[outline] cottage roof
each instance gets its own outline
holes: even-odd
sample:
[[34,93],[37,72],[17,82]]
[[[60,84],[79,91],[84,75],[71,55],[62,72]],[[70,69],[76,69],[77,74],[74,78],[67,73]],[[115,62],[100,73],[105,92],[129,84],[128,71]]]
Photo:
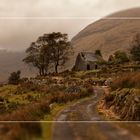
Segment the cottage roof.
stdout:
[[99,56],[94,53],[90,52],[81,52],[80,54],[82,59],[85,61],[96,62],[94,61],[99,61],[103,60],[102,57]]

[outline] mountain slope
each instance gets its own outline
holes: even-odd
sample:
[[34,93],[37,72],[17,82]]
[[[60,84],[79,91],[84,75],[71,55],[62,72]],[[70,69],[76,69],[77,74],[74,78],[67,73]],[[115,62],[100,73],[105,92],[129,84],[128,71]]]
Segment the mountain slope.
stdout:
[[[105,59],[107,59],[109,56],[111,54],[118,50],[129,51],[130,49],[130,44],[132,40],[132,39],[136,33],[140,32],[140,19],[138,19],[140,16],[140,8],[133,8],[135,9],[131,9],[119,12],[108,16],[98,21],[91,24],[84,29],[80,32],[72,39],[72,43],[74,47],[75,55],[76,58],[77,53],[83,51],[93,51],[97,49],[100,49],[102,52]],[[72,63],[71,61],[71,64],[74,63],[74,58]]]

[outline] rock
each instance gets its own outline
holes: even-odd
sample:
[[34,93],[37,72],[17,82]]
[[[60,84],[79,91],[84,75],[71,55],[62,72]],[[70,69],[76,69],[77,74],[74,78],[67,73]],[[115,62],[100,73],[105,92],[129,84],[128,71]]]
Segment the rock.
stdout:
[[67,93],[80,93],[81,91],[80,87],[74,86],[70,86],[72,87],[68,87],[65,91]]
[[103,83],[107,86],[110,86],[113,80],[111,79],[113,78],[109,78]]
[[140,96],[136,96],[135,95],[134,100],[136,103],[140,103]]
[[54,104],[50,104],[49,107],[51,110],[54,108],[55,104],[53,103]]

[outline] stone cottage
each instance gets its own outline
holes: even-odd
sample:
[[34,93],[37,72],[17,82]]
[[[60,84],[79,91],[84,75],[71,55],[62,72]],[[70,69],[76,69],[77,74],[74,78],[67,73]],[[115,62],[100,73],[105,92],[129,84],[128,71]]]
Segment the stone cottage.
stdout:
[[102,62],[103,60],[104,59],[100,56],[95,54],[96,53],[88,52],[82,52],[80,53],[79,53],[76,59],[75,66],[74,64],[73,70],[79,71],[78,70],[84,71],[87,70],[95,70],[100,68],[99,62]]

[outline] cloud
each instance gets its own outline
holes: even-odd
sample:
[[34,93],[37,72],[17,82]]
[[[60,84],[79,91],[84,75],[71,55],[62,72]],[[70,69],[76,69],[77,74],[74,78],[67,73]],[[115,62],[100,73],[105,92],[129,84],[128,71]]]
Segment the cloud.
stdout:
[[1,12],[0,10],[0,16],[51,16],[58,16],[56,17],[63,16],[102,16],[110,12],[136,6],[140,5],[140,1],[138,0],[127,0],[127,2],[126,4],[126,0],[106,0],[104,3],[104,0],[9,0],[1,0],[0,3]]
[[[25,49],[29,45],[31,41],[33,41],[39,36],[45,33],[49,32],[58,31],[65,32],[69,34],[70,38],[80,31],[81,30],[87,25],[94,21],[94,19],[76,19],[76,17],[101,17],[116,11],[124,9],[131,8],[136,6],[140,6],[140,1],[138,0],[125,0],[0,0],[0,32],[1,30],[0,39],[0,44],[3,48],[7,48],[11,50],[20,50]],[[53,17],[55,18],[53,19],[37,19],[37,17]],[[29,19],[29,17],[36,17],[36,19]],[[63,17],[67,17],[67,19],[60,19]],[[21,17],[28,17],[27,19],[25,18],[22,19]],[[2,17],[7,17],[7,19],[3,19]],[[14,17],[19,17],[19,19],[17,18],[15,19]],[[71,17],[70,19],[68,18]]]

